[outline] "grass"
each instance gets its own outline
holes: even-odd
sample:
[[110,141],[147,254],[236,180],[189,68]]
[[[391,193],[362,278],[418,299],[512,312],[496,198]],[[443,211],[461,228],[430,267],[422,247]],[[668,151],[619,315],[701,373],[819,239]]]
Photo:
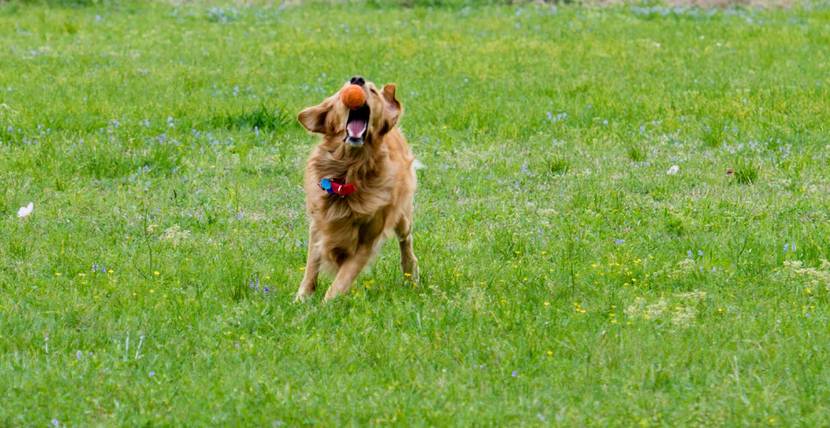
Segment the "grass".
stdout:
[[[0,425],[254,425],[686,426],[743,425],[827,426],[830,422],[830,311],[829,222],[830,11],[820,8],[780,11],[635,8],[518,7],[398,8],[373,5],[250,7],[121,3],[59,8],[0,3],[0,374]],[[301,183],[303,162],[315,141],[292,119],[297,110],[318,102],[355,73],[380,83],[395,81],[406,111],[401,124],[421,162],[414,234],[423,278],[418,287],[403,284],[396,245],[390,243],[348,296],[331,303],[291,304],[304,265],[306,229]],[[35,211],[21,220],[15,213],[32,200]]]

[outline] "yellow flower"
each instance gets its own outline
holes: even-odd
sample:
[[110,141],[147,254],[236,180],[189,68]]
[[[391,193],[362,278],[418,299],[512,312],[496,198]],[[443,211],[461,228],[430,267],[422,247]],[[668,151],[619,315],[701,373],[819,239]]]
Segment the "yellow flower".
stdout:
[[55,272],[55,276],[58,277],[60,277],[62,274],[59,272]]
[[551,357],[553,356],[553,352],[552,350],[548,350],[547,353],[548,356]]
[[550,302],[549,301],[545,301],[544,304],[545,308],[546,307],[550,306]]
[[159,271],[155,271],[152,273],[156,276],[160,276],[160,272]]

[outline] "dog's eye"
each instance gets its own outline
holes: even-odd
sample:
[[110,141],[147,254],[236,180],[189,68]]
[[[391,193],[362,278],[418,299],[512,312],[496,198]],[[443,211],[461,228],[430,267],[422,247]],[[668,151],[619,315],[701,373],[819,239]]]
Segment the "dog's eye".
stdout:
[[374,89],[376,88],[370,88],[371,92],[375,94],[376,95],[378,95],[378,92]]

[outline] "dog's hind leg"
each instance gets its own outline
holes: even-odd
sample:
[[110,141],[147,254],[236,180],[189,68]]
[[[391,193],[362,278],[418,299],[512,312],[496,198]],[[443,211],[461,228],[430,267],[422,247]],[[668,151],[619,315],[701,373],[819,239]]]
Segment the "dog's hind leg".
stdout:
[[318,240],[318,235],[316,227],[312,222],[309,230],[308,253],[304,276],[295,297],[294,301],[302,301],[315,292],[317,279],[321,263],[321,249]]
[[414,253],[413,244],[413,240],[411,230],[411,216],[403,216],[394,229],[399,242],[401,257],[401,265],[403,273],[406,279],[416,283],[419,281],[419,273],[417,259]]

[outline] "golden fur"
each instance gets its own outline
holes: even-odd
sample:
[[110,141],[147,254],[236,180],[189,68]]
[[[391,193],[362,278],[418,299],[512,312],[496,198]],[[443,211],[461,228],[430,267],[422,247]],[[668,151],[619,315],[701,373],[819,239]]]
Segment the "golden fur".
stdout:
[[[304,109],[298,116],[299,122],[311,132],[322,134],[322,141],[313,151],[306,164],[304,182],[307,210],[310,220],[308,254],[305,273],[296,295],[296,300],[303,300],[314,292],[321,265],[335,272],[335,279],[325,295],[326,301],[348,291],[358,274],[371,260],[386,237],[394,231],[400,243],[401,264],[405,277],[417,282],[418,274],[417,260],[414,254],[411,233],[413,210],[413,198],[416,186],[414,163],[415,159],[397,125],[403,108],[395,97],[395,85],[385,85],[380,93],[372,82],[365,82],[366,100],[370,113],[363,145],[357,148],[344,141],[349,110],[341,100],[339,91],[318,105]],[[321,178],[345,178],[346,183],[354,184],[357,191],[347,196],[330,195],[319,186]]]

